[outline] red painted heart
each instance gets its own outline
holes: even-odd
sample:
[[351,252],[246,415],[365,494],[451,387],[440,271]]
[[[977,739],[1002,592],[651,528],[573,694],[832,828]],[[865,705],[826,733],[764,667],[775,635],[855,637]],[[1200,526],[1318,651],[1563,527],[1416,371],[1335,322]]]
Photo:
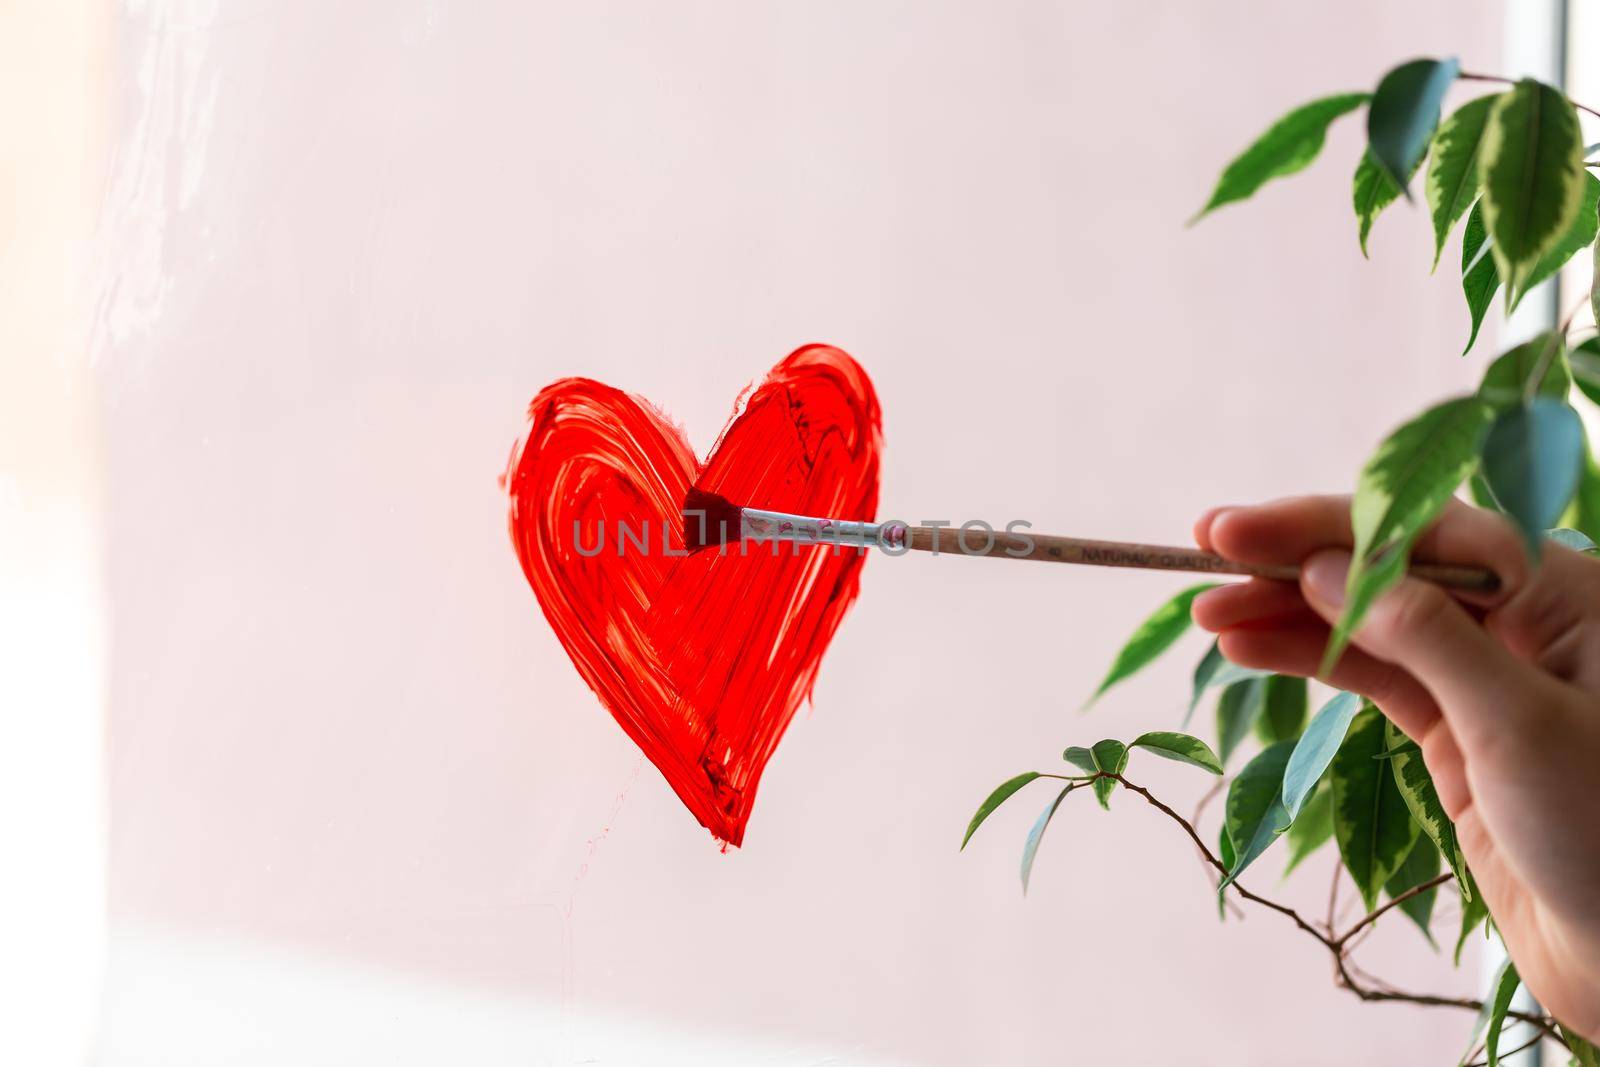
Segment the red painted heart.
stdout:
[[591,380],[570,377],[546,387],[530,404],[528,432],[514,449],[503,481],[510,494],[510,531],[520,562],[546,617],[581,675],[701,823],[723,842],[740,844],[763,769],[799,705],[809,695],[823,653],[857,593],[863,553],[817,546],[737,544],[684,555],[681,507],[691,485],[747,506],[857,520],[872,519],[876,506],[882,438],[878,402],[866,373],[844,351],[809,345],[784,358],[743,400],[704,464],[698,464],[683,434],[645,401]]

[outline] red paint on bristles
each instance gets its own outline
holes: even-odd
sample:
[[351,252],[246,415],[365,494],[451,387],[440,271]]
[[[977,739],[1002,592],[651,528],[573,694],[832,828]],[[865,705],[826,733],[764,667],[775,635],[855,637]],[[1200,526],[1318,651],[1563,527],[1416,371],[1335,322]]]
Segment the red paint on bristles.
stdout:
[[720,495],[692,486],[687,492],[682,511],[685,547],[691,552],[740,540],[742,535],[742,508]]

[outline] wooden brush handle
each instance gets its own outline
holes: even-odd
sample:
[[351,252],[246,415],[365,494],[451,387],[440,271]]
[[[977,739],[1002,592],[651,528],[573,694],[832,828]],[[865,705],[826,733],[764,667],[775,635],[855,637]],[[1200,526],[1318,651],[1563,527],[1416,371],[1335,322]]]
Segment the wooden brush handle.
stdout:
[[[991,540],[981,531],[971,531],[964,540],[958,529],[908,526],[906,542],[911,550],[964,555],[982,555],[1103,566],[1244,575],[1295,582],[1300,578],[1298,565],[1255,565],[1236,562],[1198,549],[1096,540],[1030,533],[1025,536],[995,532]],[[1442,564],[1411,563],[1409,574],[1451,589],[1491,592],[1499,587],[1498,575],[1486,568]]]

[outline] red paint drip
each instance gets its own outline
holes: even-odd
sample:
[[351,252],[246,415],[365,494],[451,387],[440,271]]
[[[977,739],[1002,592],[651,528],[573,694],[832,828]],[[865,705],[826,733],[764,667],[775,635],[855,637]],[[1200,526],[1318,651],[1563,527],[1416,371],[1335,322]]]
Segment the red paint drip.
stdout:
[[[512,453],[503,481],[510,495],[510,531],[518,557],[548,621],[586,682],[700,822],[724,843],[740,845],[763,769],[800,704],[810,694],[823,653],[856,595],[864,551],[786,542],[733,544],[685,555],[680,510],[691,485],[746,507],[869,521],[876,509],[882,437],[878,400],[863,369],[838,348],[808,345],[782,360],[736,411],[704,464],[697,463],[683,434],[645,401],[589,379],[571,378],[552,383],[530,405],[530,428]],[[641,526],[647,531],[649,549],[636,548]],[[603,549],[592,553],[603,521]]]

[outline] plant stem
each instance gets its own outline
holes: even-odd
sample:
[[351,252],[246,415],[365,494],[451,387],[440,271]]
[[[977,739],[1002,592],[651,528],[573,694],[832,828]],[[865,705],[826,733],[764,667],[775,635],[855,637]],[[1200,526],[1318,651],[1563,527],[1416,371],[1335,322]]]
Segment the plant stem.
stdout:
[[[1226,787],[1229,780],[1225,777],[1219,777],[1197,803],[1190,821],[1194,826],[1199,827],[1202,821],[1202,816],[1209,805]],[[1222,880],[1220,875],[1214,879],[1210,877],[1210,870],[1203,854],[1196,853],[1201,862],[1202,872],[1211,888],[1215,891]],[[1243,918],[1243,911],[1224,895],[1221,899],[1224,908],[1238,918]]]
[[[1457,76],[1459,80],[1486,82],[1510,85],[1517,85],[1517,79],[1502,76],[1462,71]],[[1600,111],[1568,98],[1575,108],[1585,111],[1600,119]]]
[[1335,938],[1335,943],[1341,945],[1348,943],[1351,938],[1364,927],[1374,922],[1387,911],[1409,899],[1445,883],[1454,877],[1453,873],[1446,872],[1422,884],[1415,886],[1390,900],[1361,919],[1343,934]]
[[1342,866],[1336,864],[1334,867],[1329,892],[1326,926],[1330,936],[1334,934],[1336,918],[1338,893],[1342,872]]
[[[1543,1040],[1546,1035],[1542,1031],[1528,1040],[1512,1049],[1500,1052],[1498,1057],[1509,1057],[1526,1050]],[[1475,1060],[1465,1067],[1487,1067],[1487,1059],[1482,1060]]]
[[[1182,826],[1207,861],[1226,878],[1229,871],[1203,842],[1191,823],[1144,788],[1130,782],[1119,774],[1107,775],[1114,778],[1126,788],[1142,796],[1152,805]],[[1295,922],[1299,927],[1329,948],[1333,947],[1332,940],[1320,932],[1303,918],[1292,908],[1253,894],[1236,881],[1231,884],[1241,897],[1281,913]]]
[[[1485,1007],[1482,1000],[1411,993],[1388,988],[1381,989],[1362,984],[1353,973],[1347,955],[1350,939],[1398,903],[1448,880],[1452,875],[1444,874],[1393,899],[1357,922],[1342,936],[1321,932],[1291,907],[1254,894],[1235,881],[1230,885],[1241,897],[1288,917],[1302,930],[1327,948],[1334,958],[1337,983],[1363,1001],[1407,1003],[1422,1006],[1450,1007],[1479,1012]],[[1101,773],[1095,776],[1112,778],[1126,789],[1141,796],[1151,805],[1182,827],[1207,862],[1226,877],[1228,870],[1200,837],[1192,823],[1144,788],[1129,781],[1120,774]],[[1552,1017],[1511,1010],[1506,1016],[1537,1028],[1541,1034],[1565,1045]]]
[[1539,358],[1524,385],[1523,404],[1531,404],[1538,394],[1544,378],[1554,359],[1557,351],[1565,346],[1567,335],[1577,314],[1588,304],[1591,298],[1586,294],[1582,301],[1574,305],[1556,330],[1552,331],[1550,338],[1541,350]]

